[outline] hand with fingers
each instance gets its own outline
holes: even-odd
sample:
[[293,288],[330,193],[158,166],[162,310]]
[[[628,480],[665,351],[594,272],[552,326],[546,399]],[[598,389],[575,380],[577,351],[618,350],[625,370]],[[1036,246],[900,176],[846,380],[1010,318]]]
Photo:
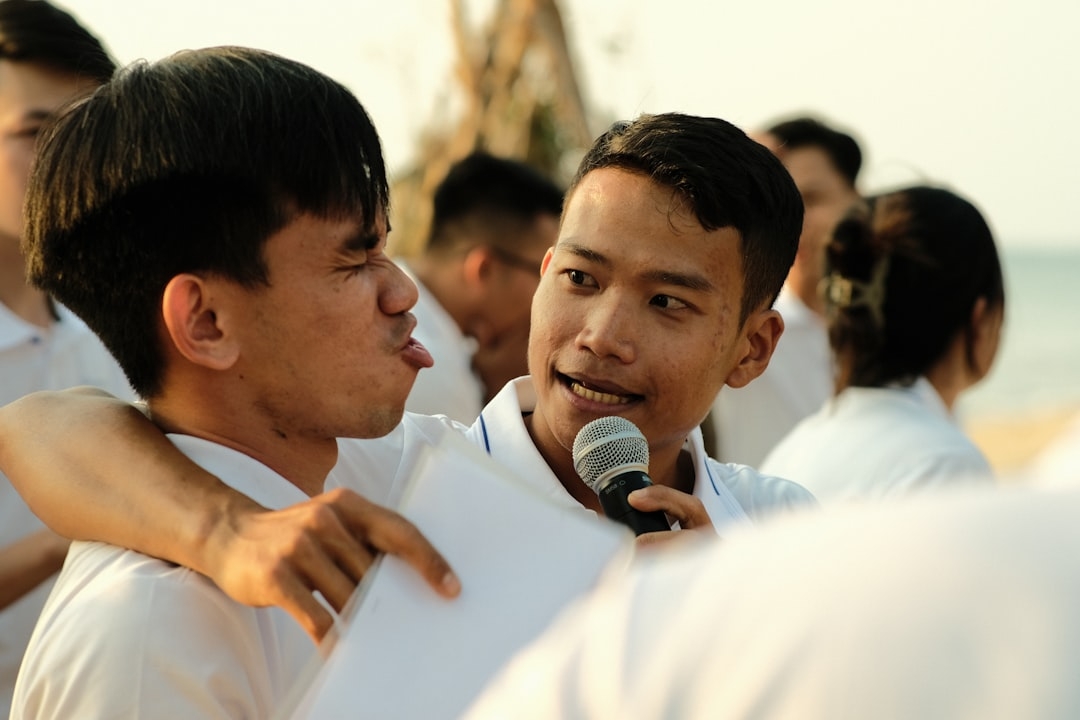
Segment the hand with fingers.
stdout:
[[391,510],[381,507],[346,489],[335,489],[279,511],[269,511],[245,498],[227,506],[205,542],[206,572],[233,600],[252,606],[278,606],[289,612],[318,643],[334,623],[332,615],[313,595],[318,591],[335,611],[340,612],[379,553],[395,554],[416,569],[435,591],[448,599],[458,596],[461,584],[447,562],[409,521]]
[[[699,535],[703,532],[714,533],[714,528],[701,500],[694,496],[666,486],[656,484],[631,492],[627,497],[629,504],[636,509],[643,512],[663,511],[671,519],[677,521],[681,529],[695,531],[693,535]],[[646,533],[637,537],[636,541],[638,548],[658,545],[678,539],[686,539],[686,535],[676,531]]]

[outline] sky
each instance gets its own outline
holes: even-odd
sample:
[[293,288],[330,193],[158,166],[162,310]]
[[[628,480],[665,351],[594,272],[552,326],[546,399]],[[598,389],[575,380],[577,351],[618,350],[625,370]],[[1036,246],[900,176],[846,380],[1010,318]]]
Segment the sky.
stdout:
[[[560,5],[587,105],[600,132],[610,120],[651,112],[677,111],[722,117],[748,130],[796,114],[813,114],[855,133],[864,149],[863,192],[922,181],[946,185],[980,206],[1004,247],[1080,246],[1080,45],[1073,36],[1080,25],[1080,4],[1074,0],[845,0],[725,2],[714,0],[561,0]],[[103,39],[119,62],[161,58],[179,49],[225,44],[256,46],[305,62],[345,84],[360,98],[378,126],[391,172],[408,167],[418,135],[453,108],[452,48],[448,0],[123,0],[58,0]],[[469,0],[470,17],[482,23],[492,0]]]

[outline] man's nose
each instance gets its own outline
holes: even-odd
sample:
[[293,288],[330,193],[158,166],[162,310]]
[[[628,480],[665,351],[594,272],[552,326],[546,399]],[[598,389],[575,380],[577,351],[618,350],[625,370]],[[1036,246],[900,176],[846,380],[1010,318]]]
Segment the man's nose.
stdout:
[[583,323],[577,339],[580,347],[588,350],[598,357],[612,357],[624,362],[632,362],[636,356],[638,318],[629,300],[615,293],[611,293],[597,298],[583,315]]
[[401,269],[396,263],[390,262],[389,267],[381,283],[379,300],[381,309],[387,314],[392,315],[408,311],[415,305],[418,299],[418,290],[416,285]]

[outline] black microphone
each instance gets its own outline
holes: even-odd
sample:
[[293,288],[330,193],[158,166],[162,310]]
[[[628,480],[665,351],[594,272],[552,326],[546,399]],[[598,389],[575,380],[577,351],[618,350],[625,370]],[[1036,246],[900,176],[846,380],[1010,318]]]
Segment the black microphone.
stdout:
[[586,484],[598,494],[600,502],[606,516],[629,527],[637,536],[650,532],[671,530],[663,511],[643,512],[631,507],[626,497],[635,490],[653,485],[648,475],[649,449],[647,440],[633,423],[619,416],[610,416],[596,419],[586,424],[576,436],[573,447],[573,459],[576,472]]

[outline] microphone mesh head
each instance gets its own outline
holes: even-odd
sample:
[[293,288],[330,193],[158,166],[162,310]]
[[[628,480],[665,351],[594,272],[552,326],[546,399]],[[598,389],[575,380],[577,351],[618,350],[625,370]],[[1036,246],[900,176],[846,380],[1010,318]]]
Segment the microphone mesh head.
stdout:
[[639,429],[630,421],[618,416],[609,416],[596,419],[586,424],[576,436],[573,447],[573,457],[575,469],[584,482],[594,490],[596,481],[614,469],[637,468],[647,472],[649,461],[649,449],[647,441]]

